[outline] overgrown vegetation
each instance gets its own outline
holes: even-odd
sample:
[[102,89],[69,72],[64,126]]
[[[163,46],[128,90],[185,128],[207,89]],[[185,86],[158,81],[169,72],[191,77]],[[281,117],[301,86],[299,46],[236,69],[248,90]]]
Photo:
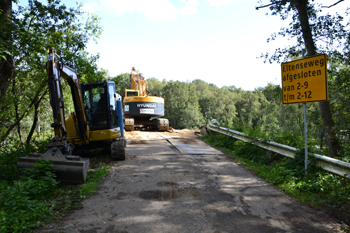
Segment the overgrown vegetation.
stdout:
[[[304,160],[304,150],[301,146],[299,151],[296,155],[294,160],[265,150],[259,147],[235,139],[224,135],[214,135],[207,135],[202,137],[203,140],[233,156],[236,160],[255,172],[258,175],[265,178],[269,182],[277,186],[287,193],[295,197],[301,202],[306,203],[311,206],[319,206],[325,208],[335,216],[339,218],[349,225],[350,209],[350,180],[346,178],[341,177],[325,172],[318,167],[313,157],[309,155],[309,163],[307,173],[305,177]],[[291,138],[286,139],[280,138],[280,142],[286,144],[290,142]],[[295,139],[295,145],[299,144],[297,139]]]
[[86,184],[74,186],[63,184],[56,180],[56,176],[52,169],[52,165],[50,161],[42,160],[38,160],[35,168],[18,170],[16,164],[18,157],[25,155],[33,151],[46,150],[42,145],[46,142],[37,142],[30,145],[12,141],[13,144],[6,147],[8,149],[1,148],[0,155],[0,232],[28,232],[35,228],[43,225],[49,221],[60,218],[68,211],[75,208],[79,208],[81,200],[95,193],[99,187],[101,182],[108,173],[110,160],[108,156],[103,155],[98,157],[92,157],[90,160],[94,169],[89,169]]
[[[31,152],[46,152],[46,144],[51,141],[53,129],[49,126],[52,120],[51,108],[48,96],[48,90],[46,68],[46,49],[55,48],[58,54],[68,61],[73,61],[73,64],[79,72],[81,82],[96,82],[104,80],[107,72],[99,68],[96,63],[100,55],[90,55],[85,49],[90,39],[95,40],[101,35],[102,29],[98,18],[94,15],[83,12],[80,3],[70,9],[59,1],[46,1],[32,0],[25,3],[11,0],[2,2],[0,9],[0,23],[1,27],[0,46],[0,158],[0,232],[27,232],[55,218],[59,217],[72,206],[78,208],[80,200],[96,192],[100,182],[108,173],[108,166],[103,162],[105,157],[99,157],[98,162],[93,158],[89,161],[94,169],[89,170],[86,184],[78,186],[71,186],[60,183],[55,179],[55,174],[52,170],[52,165],[46,161],[39,161],[35,169],[17,170],[17,158],[27,155]],[[67,113],[73,109],[73,102],[70,98],[68,85],[63,81],[64,100]],[[17,7],[11,7],[14,3]]]
[[[95,41],[101,34],[102,30],[97,17],[93,15],[86,16],[79,5],[70,9],[59,1],[48,0],[46,4],[38,0],[30,0],[26,7],[15,1],[8,1],[0,11],[0,72],[0,232],[24,232],[41,225],[48,219],[58,218],[72,206],[78,209],[80,200],[96,192],[100,182],[108,172],[108,159],[102,157],[93,162],[93,169],[89,170],[86,184],[78,186],[68,186],[57,182],[50,164],[44,161],[38,164],[36,169],[19,172],[16,165],[16,159],[33,151],[43,152],[52,132],[49,126],[52,120],[45,69],[46,49],[54,47],[61,57],[73,62],[81,76],[81,82],[94,82],[106,80],[115,81],[117,92],[122,95],[125,89],[130,87],[129,74],[125,73],[114,77],[108,77],[108,72],[99,68],[96,63],[100,56],[89,55],[84,49],[91,38]],[[328,59],[329,103],[307,103],[307,109],[309,146],[311,151],[335,157],[350,163],[349,117],[350,111],[350,81],[350,51],[349,20],[343,16],[350,14],[348,8],[345,14],[321,14],[321,7],[311,1],[291,0],[283,1],[267,0],[259,2],[260,8],[270,9],[272,15],[278,15],[284,20],[291,18],[289,24],[267,41],[272,41],[279,35],[295,38],[297,43],[283,49],[278,48],[275,53],[261,55],[268,61],[287,61],[300,58],[302,51],[306,49],[309,55],[326,52]],[[148,84],[150,93],[163,96],[165,100],[165,117],[170,120],[170,125],[175,128],[198,128],[214,119],[226,126],[253,136],[299,148],[303,147],[303,131],[304,125],[302,104],[281,105],[282,88],[272,83],[249,92],[233,86],[218,87],[198,79],[190,82],[167,81],[150,78]],[[302,156],[297,156],[295,160],[287,159],[224,136],[208,136],[205,140],[227,150],[257,173],[287,192],[312,205],[321,205],[349,217],[349,180],[325,173],[317,168],[312,161],[307,177],[304,177]],[[63,90],[66,112],[72,111],[73,107],[68,86],[64,84]],[[333,153],[328,152],[333,140],[337,144]],[[330,122],[325,122],[321,115],[328,115]],[[19,5],[16,10],[12,10],[12,2]],[[307,21],[311,23],[301,28]]]

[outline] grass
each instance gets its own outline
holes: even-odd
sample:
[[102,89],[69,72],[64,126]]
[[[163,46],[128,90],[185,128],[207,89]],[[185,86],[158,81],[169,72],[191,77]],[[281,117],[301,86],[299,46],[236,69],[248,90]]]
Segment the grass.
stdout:
[[18,170],[15,164],[18,156],[28,153],[34,148],[27,149],[23,147],[18,147],[21,149],[13,149],[4,151],[0,151],[0,215],[0,233],[15,232],[29,232],[50,222],[61,219],[67,214],[77,209],[81,208],[83,199],[96,193],[99,188],[102,181],[109,173],[111,158],[105,154],[101,155],[101,151],[95,151],[90,154],[90,168],[88,171],[86,183],[81,185],[69,185],[63,184],[56,180],[56,176],[52,169],[52,165],[49,161],[41,160],[36,164],[36,168],[30,169]]
[[[247,168],[253,171],[268,182],[275,185],[288,194],[296,198],[302,203],[314,207],[320,207],[324,209],[334,216],[348,225],[350,225],[350,180],[346,178],[337,176],[326,172],[317,167],[313,157],[309,157],[310,162],[308,168],[308,176],[304,175],[304,164],[303,151],[298,152],[294,159],[287,158],[271,152],[267,152],[263,149],[223,135],[208,135],[200,137],[202,140],[230,155],[238,162],[242,164]],[[342,230],[346,232],[350,232],[349,227],[345,225]]]

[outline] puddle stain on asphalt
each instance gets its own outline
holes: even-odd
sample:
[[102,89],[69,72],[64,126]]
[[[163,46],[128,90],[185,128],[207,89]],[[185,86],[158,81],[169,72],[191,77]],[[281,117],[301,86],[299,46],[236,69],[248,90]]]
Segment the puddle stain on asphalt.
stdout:
[[163,201],[167,201],[181,198],[182,197],[189,197],[196,200],[200,200],[201,198],[200,193],[197,188],[191,187],[189,187],[179,188],[179,184],[174,182],[165,181],[157,182],[157,186],[162,187],[170,187],[169,189],[161,190],[163,189],[151,190],[146,190],[142,191],[137,194],[138,197],[146,200]]

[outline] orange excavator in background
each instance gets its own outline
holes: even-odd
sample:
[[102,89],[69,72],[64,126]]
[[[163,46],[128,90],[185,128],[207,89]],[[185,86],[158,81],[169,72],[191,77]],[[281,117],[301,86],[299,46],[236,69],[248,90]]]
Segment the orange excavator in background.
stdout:
[[162,118],[164,115],[164,98],[156,96],[151,96],[149,91],[147,82],[141,73],[133,67],[131,71],[130,77],[131,81],[131,88],[125,90],[125,96],[123,101],[124,111],[124,124],[125,130],[129,131],[133,131],[135,129],[146,129],[163,131],[167,131],[169,128],[169,123],[168,119]]

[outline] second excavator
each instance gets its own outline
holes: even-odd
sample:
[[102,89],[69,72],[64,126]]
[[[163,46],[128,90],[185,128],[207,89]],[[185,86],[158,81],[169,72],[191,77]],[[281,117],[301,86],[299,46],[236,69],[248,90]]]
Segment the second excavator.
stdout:
[[135,129],[143,129],[165,131],[169,130],[169,123],[168,119],[162,118],[164,115],[164,99],[159,96],[152,96],[149,91],[147,82],[141,73],[133,67],[130,75],[131,83],[131,88],[125,90],[125,94],[123,102],[124,110],[124,124],[125,130],[129,131],[133,131]]

